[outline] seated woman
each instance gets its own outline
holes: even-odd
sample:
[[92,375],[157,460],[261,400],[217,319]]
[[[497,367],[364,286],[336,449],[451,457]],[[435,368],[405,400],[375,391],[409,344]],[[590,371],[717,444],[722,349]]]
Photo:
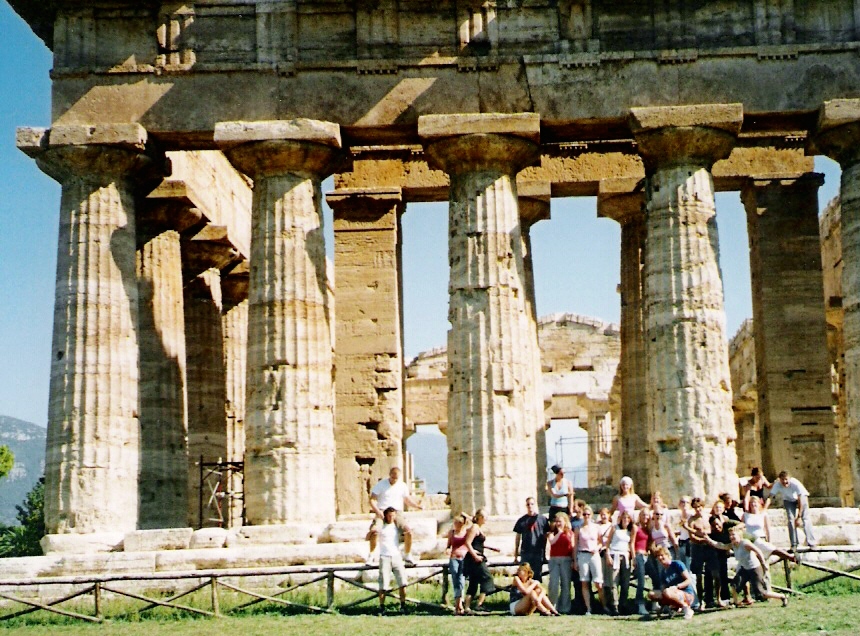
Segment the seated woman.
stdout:
[[510,594],[510,614],[514,616],[524,616],[532,614],[536,610],[542,614],[546,615],[561,616],[549,600],[539,582],[533,579],[533,572],[531,566],[527,563],[523,563],[518,568],[512,582]]
[[665,546],[660,546],[653,549],[652,554],[660,566],[659,575],[662,589],[649,592],[649,598],[663,606],[678,609],[683,609],[685,620],[693,618],[693,606],[697,604],[694,586],[694,578],[682,561],[672,559],[671,553]]

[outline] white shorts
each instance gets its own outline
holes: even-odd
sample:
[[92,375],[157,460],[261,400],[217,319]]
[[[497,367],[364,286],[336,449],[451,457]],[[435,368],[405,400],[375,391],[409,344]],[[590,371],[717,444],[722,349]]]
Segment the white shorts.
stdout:
[[577,561],[579,577],[581,582],[592,582],[599,584],[603,584],[603,567],[600,555],[598,553],[582,552],[577,552]]
[[510,613],[512,616],[516,616],[516,607],[519,602],[519,600],[515,601],[514,601],[509,604],[509,609]]
[[403,587],[407,578],[404,565],[402,558],[399,556],[381,556],[379,564],[379,573],[378,582],[380,590],[389,590],[390,586],[392,574],[397,584],[397,588]]

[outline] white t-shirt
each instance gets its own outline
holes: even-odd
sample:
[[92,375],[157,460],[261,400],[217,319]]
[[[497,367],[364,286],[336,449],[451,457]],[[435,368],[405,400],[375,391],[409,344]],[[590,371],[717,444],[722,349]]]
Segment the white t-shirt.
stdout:
[[797,501],[800,496],[808,496],[809,492],[805,488],[798,479],[791,477],[788,486],[783,486],[782,482],[778,480],[775,481],[770,491],[770,496],[782,495],[783,501]]
[[399,530],[396,523],[384,524],[379,532],[380,557],[394,557],[400,555],[399,548]]
[[408,486],[400,479],[392,485],[388,478],[378,481],[372,490],[372,495],[376,495],[377,506],[381,512],[390,507],[398,511],[404,511],[404,500],[409,494]]

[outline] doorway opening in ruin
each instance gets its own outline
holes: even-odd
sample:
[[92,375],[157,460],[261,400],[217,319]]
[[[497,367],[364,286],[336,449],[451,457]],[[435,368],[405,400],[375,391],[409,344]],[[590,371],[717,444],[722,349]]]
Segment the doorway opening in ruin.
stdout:
[[[587,431],[581,428],[579,419],[553,420],[550,427],[546,432],[546,440],[547,466],[558,465],[564,468],[566,478],[571,480],[575,488],[583,488],[588,486],[588,447],[589,441]],[[547,481],[552,478],[552,473],[547,469]]]

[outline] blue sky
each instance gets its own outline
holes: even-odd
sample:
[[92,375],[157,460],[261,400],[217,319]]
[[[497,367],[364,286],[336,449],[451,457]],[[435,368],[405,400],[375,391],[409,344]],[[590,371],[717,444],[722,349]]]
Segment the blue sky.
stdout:
[[[40,424],[46,424],[60,186],[39,171],[34,162],[14,148],[16,126],[49,126],[51,53],[15,14],[4,0],[0,2],[0,133],[0,308],[0,413]],[[617,322],[619,316],[619,227],[611,220],[597,219],[595,199],[553,199],[551,220],[538,223],[532,233],[538,313],[572,312]],[[447,233],[445,204],[409,205],[403,220],[404,246],[404,319],[407,356],[445,344],[447,327]],[[729,337],[751,313],[748,247],[744,213],[737,193],[718,194],[717,204]],[[819,194],[822,205],[838,192],[839,171],[831,161],[820,160],[817,169],[826,173],[826,183]],[[329,249],[331,253],[331,218],[326,219]]]

